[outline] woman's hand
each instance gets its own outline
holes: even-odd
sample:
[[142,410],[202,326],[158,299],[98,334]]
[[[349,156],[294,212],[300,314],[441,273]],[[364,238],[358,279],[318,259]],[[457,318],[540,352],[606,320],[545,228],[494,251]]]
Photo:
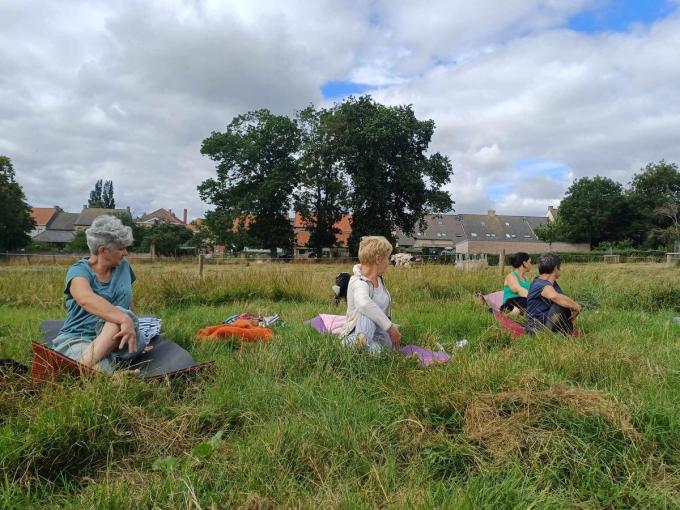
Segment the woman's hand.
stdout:
[[392,344],[393,347],[396,347],[400,345],[401,335],[398,329],[393,325],[387,330],[387,332],[390,337]]
[[137,342],[136,333],[133,320],[128,316],[126,314],[126,317],[120,325],[120,330],[114,337],[115,340],[120,340],[119,349],[122,349],[127,344],[129,353],[137,352]]

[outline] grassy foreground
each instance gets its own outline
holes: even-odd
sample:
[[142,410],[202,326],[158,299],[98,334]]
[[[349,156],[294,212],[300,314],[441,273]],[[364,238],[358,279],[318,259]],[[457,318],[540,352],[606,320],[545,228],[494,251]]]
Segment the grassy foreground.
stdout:
[[[413,361],[390,353],[375,357],[341,348],[333,336],[318,334],[303,322],[320,312],[336,313],[329,294],[338,266],[264,265],[208,267],[205,280],[197,280],[194,266],[138,266],[135,295],[139,310],[162,317],[165,334],[190,350],[199,361],[215,360],[216,368],[191,382],[152,383],[103,377],[40,385],[19,377],[0,378],[0,509],[33,508],[312,508],[411,507],[468,508],[680,508],[680,327],[671,320],[680,305],[680,272],[657,265],[565,265],[561,285],[569,293],[591,305],[580,320],[583,337],[568,339],[546,335],[514,341],[500,330],[474,294],[499,289],[501,281],[495,270],[464,274],[447,265],[388,270],[387,281],[395,302],[394,320],[400,324],[405,342],[428,346],[439,342],[451,353],[456,340],[467,337],[470,346],[454,353],[450,365],[422,369]],[[30,362],[30,341],[38,339],[40,320],[64,317],[61,296],[65,267],[0,267],[0,356]],[[197,330],[240,311],[282,314],[288,324],[267,344],[199,343],[192,338]]]

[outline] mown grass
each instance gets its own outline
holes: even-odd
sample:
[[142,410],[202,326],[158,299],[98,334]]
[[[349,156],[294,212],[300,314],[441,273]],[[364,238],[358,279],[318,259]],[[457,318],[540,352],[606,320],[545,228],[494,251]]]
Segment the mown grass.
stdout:
[[[209,267],[202,282],[192,266],[139,265],[135,296],[140,310],[163,317],[165,333],[187,348],[201,361],[215,360],[215,368],[192,381],[153,383],[105,378],[40,385],[18,377],[0,378],[0,508],[359,508],[363,507],[516,508],[680,508],[680,328],[672,320],[680,303],[680,274],[660,265],[566,265],[562,285],[569,293],[591,304],[580,320],[583,336],[572,340],[548,335],[511,341],[485,310],[476,294],[496,290],[500,280],[495,270],[464,274],[448,266],[428,266],[406,270],[389,269],[387,278],[405,341],[429,347],[439,343],[454,354],[450,365],[422,369],[413,361],[390,353],[375,357],[341,348],[334,337],[317,334],[303,322],[320,312],[335,312],[329,288],[340,266],[265,265]],[[39,320],[63,316],[62,297],[63,267],[0,268],[0,355],[30,362],[30,341],[39,338]],[[239,311],[282,314],[287,323],[269,344],[198,343],[194,332]],[[454,352],[454,343],[465,337],[469,347]]]

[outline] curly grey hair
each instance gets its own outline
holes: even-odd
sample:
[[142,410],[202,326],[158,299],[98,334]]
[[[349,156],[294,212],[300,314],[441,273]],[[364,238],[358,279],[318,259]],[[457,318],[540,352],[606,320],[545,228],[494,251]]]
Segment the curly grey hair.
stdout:
[[120,219],[114,216],[108,215],[103,215],[96,218],[85,232],[88,246],[92,255],[96,255],[99,246],[103,246],[110,249],[122,246],[130,246],[133,242],[133,236],[131,227],[123,225]]

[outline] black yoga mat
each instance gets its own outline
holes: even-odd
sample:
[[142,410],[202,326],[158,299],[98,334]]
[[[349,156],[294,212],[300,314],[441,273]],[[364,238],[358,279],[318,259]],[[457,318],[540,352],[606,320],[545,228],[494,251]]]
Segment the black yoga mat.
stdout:
[[[198,364],[186,350],[161,335],[157,335],[151,341],[149,345],[153,346],[152,350],[141,355],[133,361],[124,364],[125,369],[139,369],[141,378],[153,378],[193,371],[203,368],[210,364]],[[51,342],[58,334],[64,321],[50,320],[41,322],[41,329],[46,347],[51,347]]]

